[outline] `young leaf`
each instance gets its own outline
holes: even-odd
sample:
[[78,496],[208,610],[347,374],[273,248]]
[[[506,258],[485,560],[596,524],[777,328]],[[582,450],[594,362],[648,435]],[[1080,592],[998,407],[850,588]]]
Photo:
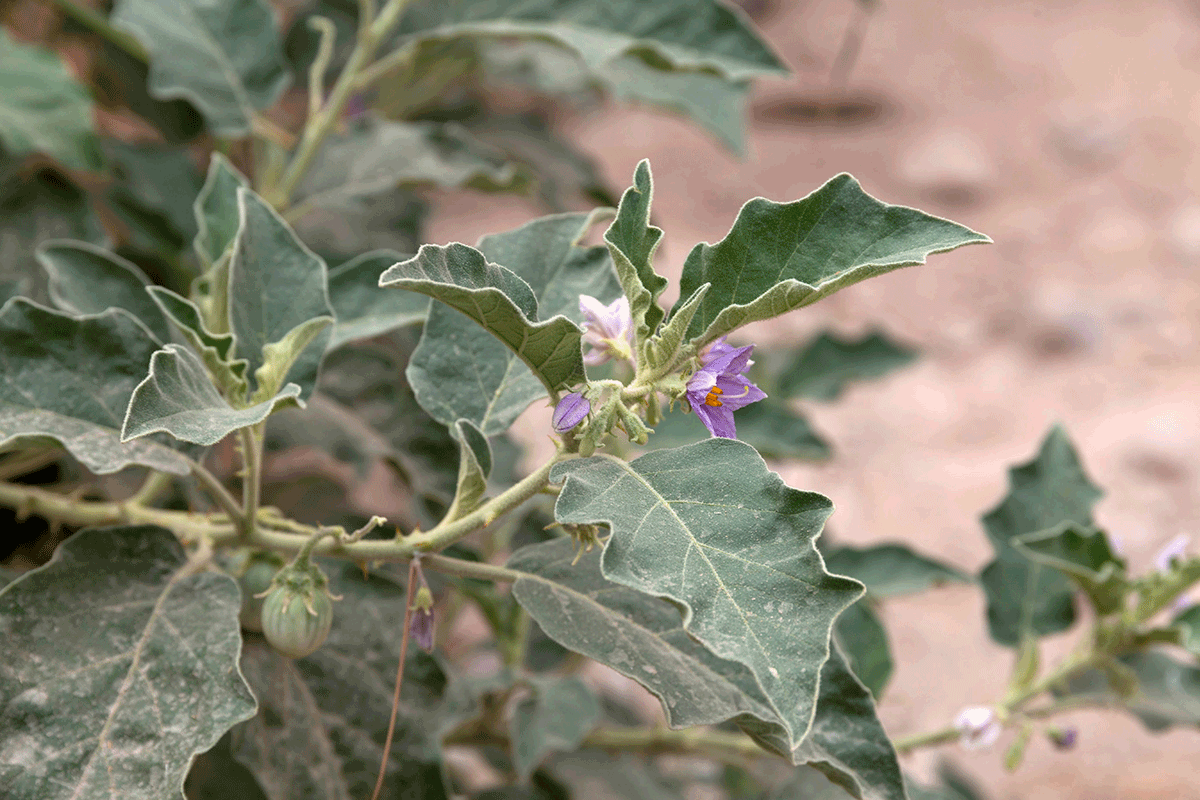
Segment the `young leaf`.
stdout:
[[206,181],[194,201],[193,208],[197,229],[194,247],[202,262],[210,266],[215,265],[232,246],[239,229],[240,221],[238,202],[238,188],[249,188],[249,182],[221,153],[214,153],[210,159]]
[[[234,338],[231,333],[217,334],[210,331],[202,318],[199,308],[191,301],[163,287],[157,286],[148,286],[147,292],[163,314],[187,339],[198,352],[212,350],[211,357],[224,362],[230,357]],[[236,372],[244,373],[245,363],[241,361],[242,365]],[[207,365],[209,356],[205,356]]]
[[380,250],[363,254],[330,270],[328,276],[330,301],[336,315],[336,323],[327,348],[331,350],[351,341],[373,337],[397,328],[423,321],[427,314],[430,300],[413,292],[379,292],[379,277],[387,267],[409,257],[392,251]]
[[34,152],[44,153],[71,167],[87,170],[98,170],[101,164],[97,139],[92,127],[92,102],[87,90],[77,81],[59,57],[48,49],[15,41],[0,28],[0,144],[10,153],[18,156]]
[[880,377],[913,361],[918,356],[916,351],[894,343],[881,332],[872,332],[860,339],[844,339],[826,330],[798,352],[790,365],[782,370],[779,385],[780,391],[788,397],[800,396],[826,401],[836,400],[849,382]]
[[588,0],[501,0],[497,2],[472,1],[449,4],[426,3],[410,8],[402,24],[402,42],[407,46],[425,39],[445,40],[463,36],[504,37],[530,37],[555,41],[576,51],[589,66],[597,66],[631,51],[649,50],[674,68],[712,72],[737,81],[758,75],[786,73],[786,68],[739,11],[715,0],[661,0],[650,5],[639,0],[619,0],[598,6]]
[[[318,651],[298,661],[283,657],[256,638],[247,642],[241,665],[262,706],[261,713],[234,731],[233,747],[236,758],[250,768],[270,800],[309,798],[344,800],[370,798],[382,756],[390,711],[405,608],[406,589],[381,573],[365,578],[356,565],[342,564],[329,571],[330,591],[345,598],[337,604],[330,636]],[[448,797],[442,778],[440,740],[445,731],[473,709],[434,657],[409,646],[395,735],[381,799],[390,800],[413,797],[425,800],[443,800]]]
[[845,610],[838,618],[834,626],[834,640],[838,643],[851,670],[876,699],[880,698],[893,671],[894,665],[885,629],[881,619],[871,606],[868,598],[863,598]]
[[487,438],[470,420],[458,420],[452,430],[459,442],[460,457],[457,485],[454,499],[444,518],[447,521],[454,520],[471,512],[480,504],[486,492],[488,479],[492,468],[492,453]]
[[1125,562],[1115,553],[1102,530],[1085,528],[1071,522],[1049,530],[1017,537],[1011,541],[1017,550],[1032,562],[1053,568],[1066,575],[1084,591],[1099,614],[1113,613],[1122,609],[1129,586],[1125,576]]
[[521,780],[525,781],[550,753],[574,751],[601,718],[600,702],[590,688],[578,678],[571,676],[563,678],[533,679],[533,696],[521,700],[515,707],[509,722],[509,729],[514,767]]
[[94,245],[84,242],[60,240],[45,243],[37,249],[36,256],[48,275],[50,296],[60,309],[76,315],[98,314],[109,308],[123,308],[143,322],[161,342],[169,341],[169,329],[158,306],[147,292],[150,281],[135,265]]
[[234,408],[222,396],[210,377],[201,358],[188,348],[175,344],[168,344],[165,348],[153,354],[148,375],[135,389],[129,404],[122,431],[122,442],[157,432],[166,432],[180,440],[202,445],[213,445],[235,430],[256,424],[266,418],[278,404],[296,400],[301,388],[295,384],[289,384],[276,396],[245,408]]
[[997,557],[983,569],[980,579],[988,598],[988,625],[992,638],[1003,645],[1016,646],[1023,634],[1039,636],[1064,630],[1074,622],[1073,591],[1067,579],[1057,571],[1031,561],[1015,548],[1014,541],[1017,537],[1050,529],[1068,522],[1091,527],[1091,508],[1102,493],[1087,477],[1066,432],[1056,425],[1046,437],[1035,460],[1010,469],[1010,491],[1003,501],[983,517],[983,524]]
[[0,445],[29,439],[53,438],[95,474],[108,474],[136,464],[183,476],[190,471],[187,461],[171,448],[151,439],[122,443],[119,433],[131,395],[143,376],[152,354],[159,346],[145,327],[125,311],[116,308],[94,316],[75,317],[46,309],[17,297],[0,309],[0,353],[4,353],[4,367],[0,375]]
[[[437,302],[431,306],[421,341],[409,365],[407,374],[420,403],[432,416],[450,426],[459,418],[469,419],[488,436],[503,432],[530,403],[546,396],[546,388],[515,353],[483,329],[463,324],[461,315]],[[577,213],[540,218],[509,232],[482,237],[478,248],[490,263],[507,265],[535,293],[540,317],[559,315],[573,321],[580,321],[579,295],[587,294],[608,303],[620,293],[607,251],[602,247],[582,247],[576,244],[591,225],[592,215]]]
[[291,81],[283,54],[272,7],[262,0],[118,0],[109,19],[114,27],[131,33],[147,50],[150,64],[149,91],[157,99],[186,98],[205,115],[211,131],[218,136],[234,138],[250,133],[254,110],[271,106]]
[[901,267],[925,263],[928,254],[944,252],[967,244],[991,242],[988,237],[951,222],[906,207],[886,205],[866,194],[854,178],[843,173],[800,201],[783,204],[760,198],[746,202],[726,237],[716,244],[698,243],[686,258],[680,283],[680,298],[685,298],[706,281],[713,285],[688,329],[688,336],[700,347],[750,322],[775,317],[814,302],[842,288]]
[[616,217],[605,234],[605,241],[608,246],[625,295],[629,300],[632,319],[642,332],[643,337],[656,331],[665,314],[656,301],[667,284],[667,280],[653,271],[653,257],[663,234],[663,230],[649,224],[653,190],[649,161],[641,160],[635,169],[633,184],[622,196]]
[[254,715],[256,703],[237,666],[241,637],[237,616],[241,603],[235,581],[219,573],[191,568],[174,534],[153,525],[89,529],[65,541],[49,564],[28,573],[0,591],[0,619],[5,621],[5,668],[0,671],[0,695],[7,699],[0,709],[0,782],[12,800],[90,797],[178,797],[194,756],[212,747],[231,726]]
[[849,576],[863,583],[871,595],[878,599],[920,592],[948,582],[970,583],[973,579],[954,568],[915,552],[903,545],[888,543],[860,549],[847,546],[834,548],[825,554],[826,567],[831,573]]
[[307,204],[318,206],[344,202],[350,198],[380,194],[401,185],[430,184],[452,188],[468,187],[488,191],[521,191],[529,183],[506,158],[503,153],[479,141],[465,129],[455,123],[411,122],[392,122],[373,119],[356,125],[350,133],[327,142],[296,194]]
[[654,451],[629,463],[606,455],[561,463],[553,470],[552,481],[565,481],[556,503],[555,516],[560,523],[607,523],[613,532],[605,544],[602,562],[605,577],[620,584],[672,600],[684,609],[684,623],[690,633],[720,656],[748,666],[786,728],[788,749],[794,749],[810,730],[821,666],[829,657],[829,635],[835,617],[863,593],[859,583],[827,574],[814,543],[833,507],[827,497],[788,488],[749,445],[733,439],[714,438],[698,444],[672,450]]
[[334,319],[328,296],[326,266],[323,260],[305,246],[273,209],[249,189],[237,189],[240,224],[229,264],[229,322],[236,339],[236,355],[249,361],[249,370],[256,375],[256,392],[273,395],[286,380],[301,386],[301,398],[311,393],[329,333],[325,328]]
[[637,681],[661,700],[668,724],[674,728],[734,721],[762,745],[799,764],[811,760],[827,762],[827,769],[862,787],[856,797],[897,800],[899,775],[894,753],[878,721],[868,692],[849,676],[836,648],[825,663],[811,733],[798,749],[790,751],[785,726],[748,667],[720,657],[687,633],[677,606],[610,581],[601,574],[599,552],[586,553],[577,561],[572,541],[562,538],[520,549],[506,566],[523,574],[513,585],[514,596],[551,638],[566,647],[594,659]]

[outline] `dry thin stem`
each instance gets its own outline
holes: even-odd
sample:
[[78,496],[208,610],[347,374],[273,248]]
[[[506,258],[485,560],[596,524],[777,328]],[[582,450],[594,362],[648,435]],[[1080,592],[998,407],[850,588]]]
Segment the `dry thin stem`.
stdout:
[[416,580],[418,565],[417,559],[414,558],[410,563],[408,576],[406,600],[401,647],[395,683],[392,708],[379,771],[371,800],[378,800],[384,780],[394,734],[395,725],[401,693],[403,674],[406,659]]

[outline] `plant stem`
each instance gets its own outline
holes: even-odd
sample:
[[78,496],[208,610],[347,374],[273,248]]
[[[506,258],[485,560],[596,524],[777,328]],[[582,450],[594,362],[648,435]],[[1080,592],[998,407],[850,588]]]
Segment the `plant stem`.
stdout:
[[[289,205],[291,195],[309,169],[320,147],[338,120],[355,87],[358,74],[369,65],[377,49],[398,23],[409,0],[388,0],[378,15],[368,24],[362,22],[353,51],[322,108],[310,119],[303,132],[300,143],[283,177],[277,185],[272,187],[266,198],[277,210],[282,211]],[[364,5],[360,10],[365,12],[368,8]]]
[[35,472],[57,461],[63,454],[63,450],[55,445],[43,448],[32,449],[12,454],[0,462],[0,481],[5,481]]
[[73,0],[52,0],[61,10],[73,19],[143,63],[149,63],[149,54],[137,39],[130,34],[114,27],[105,15],[94,9]]
[[238,430],[240,440],[243,464],[242,485],[242,509],[235,518],[241,523],[244,538],[249,539],[254,536],[257,520],[260,497],[262,450],[264,423]]
[[170,474],[156,471],[151,471],[142,485],[126,502],[142,506],[150,506],[171,489],[173,478]]
[[[631,750],[643,753],[659,753],[666,752],[699,754],[727,763],[743,766],[748,760],[772,756],[746,735],[698,727],[679,730],[663,728],[643,728],[600,726],[587,735],[581,743],[581,747],[608,750]],[[502,733],[475,729],[451,734],[446,740],[446,744],[507,744],[507,736]]]
[[957,741],[962,735],[960,731],[954,727],[948,727],[939,730],[897,738],[892,742],[898,754],[903,754],[924,747],[945,744]]
[[245,524],[244,512],[232,495],[218,479],[205,467],[201,463],[188,459],[192,474],[204,487],[229,518],[235,524]]
[[403,675],[407,652],[414,600],[414,590],[418,565],[414,559],[410,564],[407,583],[406,601],[401,646],[394,688],[394,693],[388,729],[384,745],[380,768],[371,800],[377,800],[383,784],[393,738],[401,692]]

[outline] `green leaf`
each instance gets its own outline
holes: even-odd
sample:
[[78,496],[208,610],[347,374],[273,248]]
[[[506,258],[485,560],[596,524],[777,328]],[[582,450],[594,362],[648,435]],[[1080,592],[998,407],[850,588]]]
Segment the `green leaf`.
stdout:
[[992,638],[1003,645],[1015,646],[1024,635],[1039,636],[1064,630],[1074,623],[1073,590],[1068,580],[1058,571],[1032,562],[1014,546],[1016,537],[1048,530],[1069,522],[1091,527],[1091,509],[1102,493],[1088,478],[1066,433],[1061,427],[1055,426],[1046,437],[1035,459],[1011,469],[1009,475],[1010,491],[1001,503],[983,517],[983,524],[997,556],[983,570],[980,579],[988,598],[988,625]]
[[1125,575],[1125,562],[1114,551],[1105,533],[1101,530],[1082,527],[1074,523],[1068,523],[1050,530],[1024,535],[1011,540],[1014,547],[1032,562],[1053,568],[1066,575],[1084,591],[1099,614],[1115,613],[1123,608],[1129,585]]
[[[765,458],[778,459],[795,458],[816,461],[831,457],[830,445],[812,429],[809,421],[785,403],[768,398],[738,410],[735,414],[738,438],[755,448]],[[659,424],[655,425],[651,443],[656,447],[669,447],[696,442],[711,436],[695,414],[667,413]]]
[[410,8],[403,21],[401,43],[410,47],[414,41],[448,39],[466,36],[530,37],[554,41],[574,50],[591,67],[630,52],[648,50],[677,69],[703,70],[736,80],[762,75],[786,73],[786,68],[738,11],[714,0],[662,0],[651,5],[637,0],[618,0],[599,6],[586,0],[501,0],[497,2],[423,3]]
[[108,195],[111,202],[155,219],[169,233],[176,250],[194,239],[198,229],[192,205],[204,183],[188,153],[180,148],[146,144],[133,145],[114,140],[107,140],[106,148],[120,181]]
[[238,668],[240,596],[232,578],[188,565],[182,548],[172,533],[152,525],[89,529],[65,541],[49,563],[0,590],[0,616],[5,632],[5,666],[0,671],[0,695],[7,699],[0,709],[0,784],[12,800],[90,797],[180,797],[185,776],[194,756],[212,747],[226,730],[255,713],[255,701]]
[[457,519],[476,509],[482,501],[487,489],[487,481],[491,472],[493,459],[491,449],[487,439],[481,431],[469,420],[458,420],[452,430],[459,443],[459,466],[457,483],[454,499],[445,516],[445,521]]
[[[661,776],[651,761],[626,754],[605,753],[592,750],[581,750],[555,757],[550,767],[551,772],[570,787],[575,798],[603,797],[608,798],[635,798],[639,800],[683,800],[684,795]],[[530,800],[559,800],[542,794],[535,794]],[[600,785],[606,788],[606,792],[599,790]]]
[[238,188],[249,188],[249,182],[221,153],[214,153],[209,163],[206,181],[194,201],[193,209],[197,230],[194,246],[197,253],[203,263],[212,267],[232,247],[240,226]]
[[45,243],[37,251],[36,256],[48,275],[50,296],[60,309],[76,315],[98,314],[109,308],[122,308],[143,322],[161,343],[170,339],[166,321],[158,306],[147,292],[150,281],[137,266],[90,243],[59,240]]
[[1200,657],[1200,605],[1192,605],[1177,615],[1171,624],[1179,630],[1178,643],[1195,656]]
[[[248,638],[241,665],[262,706],[262,713],[234,731],[234,755],[252,771],[270,800],[318,799],[345,800],[370,797],[382,758],[403,628],[406,588],[377,573],[365,579],[357,565],[338,564],[329,569],[330,591],[345,598],[336,605],[332,629],[322,649],[299,661],[280,656],[258,637]],[[440,737],[470,708],[438,661],[417,648],[409,647],[395,735],[381,798],[388,800],[434,800],[448,797],[441,774]]]
[[392,251],[380,250],[364,254],[330,270],[328,275],[330,302],[336,317],[336,323],[327,348],[332,350],[348,342],[373,337],[400,327],[422,322],[427,314],[429,300],[422,295],[408,292],[379,292],[379,277],[386,268],[409,257]]
[[689,634],[675,605],[605,579],[600,570],[600,552],[584,553],[577,562],[572,541],[562,538],[518,550],[506,566],[523,574],[513,584],[513,595],[552,639],[635,680],[661,700],[668,724],[674,728],[734,721],[762,745],[798,763],[812,759],[825,762],[827,770],[862,787],[860,798],[898,800],[899,772],[894,752],[879,723],[868,693],[849,673],[835,648],[822,668],[822,680],[809,739],[792,752],[785,727],[753,674],[743,664],[721,658]]
[[429,295],[462,313],[500,340],[527,365],[551,393],[584,380],[581,350],[582,330],[562,315],[538,322],[538,302],[528,283],[506,267],[488,262],[481,252],[468,246],[456,243],[446,246],[423,245],[413,259],[393,265],[380,277],[380,287],[393,286]]
[[295,384],[288,384],[282,392],[270,399],[245,408],[235,408],[226,401],[212,381],[201,358],[192,351],[180,345],[170,344],[153,355],[148,376],[136,387],[130,401],[122,432],[122,442],[157,432],[166,432],[180,440],[202,445],[213,445],[235,430],[256,424],[266,418],[278,404],[296,400],[301,388]]
[[642,159],[635,169],[633,184],[623,195],[616,216],[604,236],[625,295],[629,300],[632,319],[642,332],[640,339],[656,331],[665,314],[656,301],[668,281],[653,271],[653,257],[663,234],[662,229],[650,225],[653,184],[648,160]]
[[719,656],[742,663],[750,669],[784,725],[789,750],[795,748],[808,733],[815,705],[820,667],[829,657],[829,634],[835,617],[863,593],[860,583],[827,574],[814,544],[833,505],[821,495],[791,489],[772,473],[752,447],[736,440],[715,438],[695,445],[653,452],[628,463],[605,455],[557,464],[551,480],[565,482],[556,502],[555,520],[565,523],[607,523],[613,531],[604,548],[602,566],[608,580],[672,600],[683,609],[686,629]]
[[323,327],[334,320],[327,289],[327,271],[324,261],[305,246],[272,208],[249,189],[238,188],[238,201],[240,223],[229,264],[229,319],[231,329],[236,336],[236,354],[249,362],[249,370],[255,374],[257,392],[273,394],[287,380],[301,386],[301,397],[308,396],[315,382],[329,331],[320,332],[311,337],[314,324]]
[[59,442],[92,472],[105,475],[135,464],[183,476],[190,471],[186,458],[156,440],[120,441],[120,431],[129,401],[158,345],[147,329],[127,312],[116,308],[94,316],[80,318],[42,308],[21,298],[10,300],[0,311],[0,351],[4,363],[0,373],[0,444],[49,438]]
[[249,133],[255,110],[271,106],[292,80],[283,56],[274,13],[264,0],[118,0],[109,19],[114,27],[131,33],[149,52],[149,94],[160,100],[183,98],[194,104],[206,116],[211,132],[222,137],[238,137]]
[[92,78],[93,84],[104,87],[104,94],[100,103],[108,109],[127,109],[145,120],[161,133],[167,144],[174,145],[190,142],[204,129],[204,118],[190,103],[180,99],[161,101],[150,96],[148,85],[149,68],[146,63],[108,40],[101,40],[99,48],[95,51]]
[[[461,315],[438,303],[432,305],[420,343],[407,370],[419,402],[435,418],[450,426],[458,419],[469,419],[488,436],[503,432],[530,403],[546,396],[546,387],[516,354],[486,331],[464,323]],[[564,327],[571,324],[570,338],[575,341],[568,363],[582,370],[578,330],[571,321],[580,321],[579,294],[588,294],[608,303],[621,292],[604,247],[581,247],[577,243],[591,226],[592,215],[577,213],[540,218],[509,232],[483,237],[479,243],[480,252],[493,264],[511,265],[512,271],[536,296],[536,306],[541,317],[552,317]]]
[[1126,669],[1136,681],[1136,693],[1128,698],[1110,685],[1110,679],[1102,670],[1094,669],[1069,680],[1066,691],[1059,694],[1102,705],[1123,707],[1138,717],[1151,731],[1160,731],[1175,725],[1200,726],[1200,668],[1180,662],[1161,652],[1146,651],[1127,654],[1119,657],[1116,662]]
[[826,401],[835,400],[850,382],[880,377],[915,360],[918,352],[890,341],[882,332],[874,331],[859,339],[844,339],[826,330],[804,347],[781,373],[779,380],[780,390],[788,397],[800,396]]
[[880,698],[893,672],[894,665],[885,629],[881,620],[866,597],[846,609],[838,618],[834,627],[834,638],[841,648],[851,670],[876,699]]
[[88,170],[98,170],[101,164],[97,139],[92,127],[92,102],[87,90],[79,83],[56,54],[44,48],[14,41],[5,30],[0,30],[0,143],[14,155],[38,152],[51,156],[69,167]]
[[847,546],[835,548],[825,554],[826,567],[831,573],[850,576],[866,585],[867,592],[878,599],[920,592],[949,582],[972,583],[972,578],[950,566],[916,553],[904,545],[889,543],[860,549]]
[[509,726],[513,763],[518,776],[525,781],[547,756],[554,752],[568,752],[576,750],[601,717],[600,701],[589,687],[577,677],[569,676],[561,678],[533,679],[532,684],[532,696],[523,699],[514,707]]
[[477,140],[469,131],[454,123],[414,122],[391,122],[372,119],[358,124],[348,134],[327,141],[297,192],[304,203],[319,206],[342,202],[348,198],[381,194],[402,185],[429,184],[451,188],[467,187],[487,191],[522,191],[529,183],[505,158],[504,154]]
[[0,281],[16,284],[14,294],[22,295],[41,303],[50,303],[43,270],[34,258],[37,246],[48,239],[71,239],[101,242],[105,237],[101,224],[93,211],[86,193],[49,170],[34,171],[30,166],[8,157],[0,147]]
[[[198,352],[211,349],[213,357],[222,361],[230,357],[234,338],[232,334],[216,334],[210,331],[202,318],[199,308],[191,301],[163,287],[157,286],[149,286],[147,291],[162,313],[188,340]],[[240,371],[244,372],[244,361]]]
[[716,244],[698,243],[686,258],[680,282],[680,298],[686,298],[704,282],[713,284],[687,332],[699,347],[751,322],[771,318],[812,303],[847,286],[902,267],[925,263],[927,255],[948,251],[967,244],[990,242],[989,238],[957,224],[909,208],[884,204],[864,193],[855,178],[842,173],[805,198],[784,204],[757,197],[744,205],[726,237]]

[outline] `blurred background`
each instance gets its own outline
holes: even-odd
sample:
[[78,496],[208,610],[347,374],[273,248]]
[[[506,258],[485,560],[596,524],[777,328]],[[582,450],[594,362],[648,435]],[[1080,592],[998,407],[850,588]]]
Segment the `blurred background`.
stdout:
[[[1006,494],[1008,467],[1031,459],[1052,423],[1065,425],[1095,483],[1106,489],[1096,519],[1120,541],[1135,572],[1150,568],[1154,553],[1176,535],[1200,533],[1200,350],[1200,4],[1189,0],[1044,2],[895,0],[867,8],[842,0],[743,3],[796,74],[791,79],[759,82],[748,108],[747,152],[740,159],[695,125],[658,113],[614,105],[601,114],[559,114],[560,129],[595,159],[610,186],[626,186],[638,160],[649,157],[655,176],[654,220],[666,233],[656,266],[675,279],[693,243],[722,239],[744,201],[757,195],[784,202],[804,196],[838,172],[851,172],[874,197],[955,219],[994,238],[995,244],[932,257],[929,263],[858,284],[797,313],[745,330],[738,342],[790,347],[826,327],[857,336],[876,326],[922,353],[917,363],[880,381],[857,384],[834,404],[805,404],[804,411],[836,450],[825,463],[773,463],[790,485],[827,494],[837,506],[826,535],[849,545],[898,540],[973,573],[993,558],[978,519]],[[1076,750],[1062,754],[1037,738],[1015,775],[1000,765],[1007,737],[991,751],[967,753],[954,745],[905,757],[904,768],[926,778],[948,757],[997,799],[1195,798],[1197,730],[1150,734],[1134,718],[1086,711],[1061,718],[1081,731]],[[1003,693],[1012,654],[988,639],[981,592],[954,585],[890,602],[883,609],[897,667],[880,712],[893,737],[943,727],[963,706],[989,703]],[[431,242],[464,241],[518,224],[544,211],[509,197],[459,194],[439,197],[426,236]],[[533,408],[523,429],[528,446],[537,449],[549,410]],[[1074,642],[1071,633],[1050,639],[1043,660]]]

